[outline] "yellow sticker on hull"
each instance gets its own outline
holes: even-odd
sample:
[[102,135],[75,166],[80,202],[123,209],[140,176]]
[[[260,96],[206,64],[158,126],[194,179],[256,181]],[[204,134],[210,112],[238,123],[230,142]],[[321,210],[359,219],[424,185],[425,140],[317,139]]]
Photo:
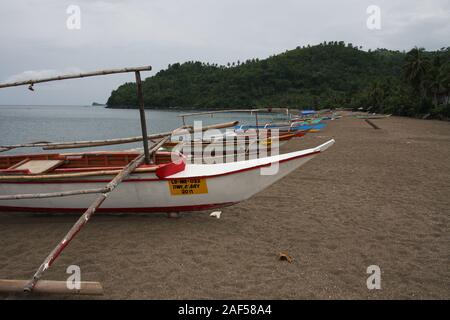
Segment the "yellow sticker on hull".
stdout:
[[172,179],[168,181],[171,195],[184,195],[205,194],[209,192],[207,186],[206,179],[202,178],[198,179],[199,178],[193,178],[191,179]]

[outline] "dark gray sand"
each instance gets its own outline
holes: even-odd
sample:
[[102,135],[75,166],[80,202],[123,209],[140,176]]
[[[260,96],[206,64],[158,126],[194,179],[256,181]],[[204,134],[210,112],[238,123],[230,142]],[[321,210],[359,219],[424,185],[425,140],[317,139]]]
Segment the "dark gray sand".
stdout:
[[[374,121],[383,129],[375,130],[361,120],[350,118],[331,121],[325,130],[287,143],[282,151],[296,150],[319,144],[332,137],[336,139],[335,145],[288,176],[248,201],[223,209],[221,220],[209,216],[209,212],[186,213],[179,219],[168,219],[164,214],[134,215],[96,215],[45,275],[45,279],[62,280],[67,278],[65,271],[68,265],[75,264],[81,267],[83,281],[102,281],[106,298],[123,299],[198,299],[353,299],[450,298],[450,123],[393,117]],[[1,213],[0,218],[0,278],[28,279],[48,253],[67,231],[78,216]],[[366,284],[368,265],[378,265],[381,269],[381,290],[368,290]],[[287,251],[294,259],[293,264],[278,260],[279,251]],[[45,298],[74,298],[70,296],[39,296]],[[15,295],[0,295],[0,298],[23,298]]]

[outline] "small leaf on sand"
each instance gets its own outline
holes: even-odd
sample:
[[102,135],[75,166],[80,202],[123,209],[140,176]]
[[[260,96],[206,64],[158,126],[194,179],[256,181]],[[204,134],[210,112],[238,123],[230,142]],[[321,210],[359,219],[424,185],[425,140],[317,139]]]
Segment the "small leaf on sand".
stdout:
[[293,261],[293,258],[286,252],[280,252],[279,255],[279,260],[284,260],[289,262],[290,263],[294,262]]

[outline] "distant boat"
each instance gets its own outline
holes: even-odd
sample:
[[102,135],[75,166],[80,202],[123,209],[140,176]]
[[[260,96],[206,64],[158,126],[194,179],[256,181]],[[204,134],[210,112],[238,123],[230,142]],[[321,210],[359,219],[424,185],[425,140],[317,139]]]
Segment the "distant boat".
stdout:
[[211,140],[186,141],[182,142],[174,141],[168,142],[163,145],[160,150],[169,151],[178,151],[185,155],[188,162],[193,162],[197,159],[207,163],[218,163],[241,160],[250,159],[255,155],[265,155],[269,156],[278,148],[293,138],[303,137],[307,133],[299,131],[272,136],[270,132],[262,132],[265,130],[260,130],[259,136],[254,129],[241,134],[233,132],[226,133],[220,136],[211,137]]
[[321,130],[326,127],[326,123],[321,123],[310,125],[306,125],[298,124],[294,122],[290,125],[276,125],[268,124],[264,126],[246,125],[239,125],[234,127],[237,132],[244,131],[244,132],[250,129],[273,129],[278,130],[283,133],[286,132],[305,131],[312,132],[316,132]]
[[106,104],[96,103],[98,102],[94,102],[93,101],[92,106],[106,106]]

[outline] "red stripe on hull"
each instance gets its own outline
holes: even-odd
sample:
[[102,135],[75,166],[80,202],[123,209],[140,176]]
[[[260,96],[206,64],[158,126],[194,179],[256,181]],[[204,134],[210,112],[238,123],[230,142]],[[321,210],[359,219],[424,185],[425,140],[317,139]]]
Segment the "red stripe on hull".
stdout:
[[[180,212],[197,211],[206,210],[223,207],[234,205],[239,202],[228,202],[226,203],[210,204],[206,204],[186,206],[164,207],[148,207],[126,208],[100,208],[95,211],[97,212],[124,213],[135,213],[170,212]],[[35,212],[50,213],[81,213],[88,209],[80,208],[50,208],[28,207],[0,206],[0,212]]]

